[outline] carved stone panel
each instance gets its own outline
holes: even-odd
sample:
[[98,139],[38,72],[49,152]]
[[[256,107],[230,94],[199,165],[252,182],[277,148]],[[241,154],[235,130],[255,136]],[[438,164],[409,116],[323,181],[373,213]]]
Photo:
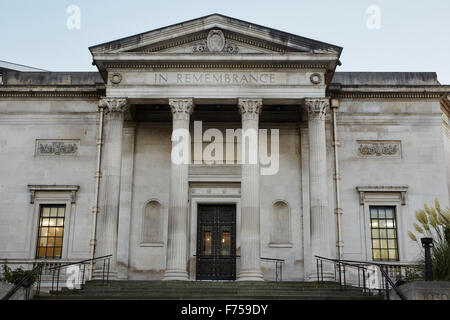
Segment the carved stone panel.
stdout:
[[401,157],[401,141],[391,141],[371,140],[363,141],[359,140],[357,143],[357,152],[360,157],[371,157],[375,158],[390,157]]
[[225,39],[224,33],[221,30],[215,29],[209,32],[207,39],[195,44],[191,50],[196,53],[207,52],[221,52],[226,53],[235,54],[239,52],[239,47],[230,41]]
[[59,140],[38,139],[36,142],[36,147],[35,156],[74,156],[78,154],[80,142],[79,140]]

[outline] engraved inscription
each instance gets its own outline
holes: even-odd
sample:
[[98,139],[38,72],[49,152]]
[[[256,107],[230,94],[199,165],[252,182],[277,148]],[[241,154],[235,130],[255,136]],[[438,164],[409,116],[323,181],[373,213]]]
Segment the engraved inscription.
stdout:
[[208,85],[250,85],[254,84],[265,85],[280,83],[281,81],[275,73],[242,72],[179,72],[175,73],[163,72],[156,72],[153,77],[154,83],[163,85],[164,84],[189,85],[195,84]]
[[48,156],[69,155],[76,155],[78,151],[80,142],[79,140],[36,140],[36,156]]

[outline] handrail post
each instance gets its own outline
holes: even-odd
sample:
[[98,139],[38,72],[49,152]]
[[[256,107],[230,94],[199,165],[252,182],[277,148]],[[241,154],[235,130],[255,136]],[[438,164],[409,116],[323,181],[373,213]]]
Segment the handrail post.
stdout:
[[105,266],[106,260],[103,260],[102,276],[102,285],[106,284],[105,283]]
[[345,264],[343,264],[343,271],[344,285],[344,290],[346,290],[346,271]]
[[366,280],[364,267],[362,271],[363,279],[363,293],[366,294]]
[[38,296],[40,292],[41,281],[42,277],[42,264],[38,263],[39,267],[38,279],[36,293]]
[[282,282],[282,270],[283,262],[280,262],[280,282]]
[[321,279],[322,284],[324,282],[323,279],[323,260],[320,260],[320,265]]
[[82,279],[80,284],[80,288],[84,287],[85,279],[85,274],[86,264],[83,263],[83,272]]
[[109,284],[109,279],[110,265],[110,258],[108,258],[108,264],[107,262],[108,267],[107,272],[107,284]]
[[317,280],[318,284],[320,284],[319,271],[319,260],[320,259],[316,258],[316,266],[317,276]]
[[338,266],[339,282],[340,289],[341,291],[343,290],[343,286],[342,271],[342,262],[340,261],[337,262]]
[[60,272],[60,268],[58,268],[57,277],[57,286],[56,291],[59,291],[59,284]]
[[55,273],[55,269],[52,269],[52,291],[54,291],[54,283]]
[[388,280],[389,274],[387,271],[384,275],[385,281],[386,298],[388,300],[390,300],[390,295],[389,284]]

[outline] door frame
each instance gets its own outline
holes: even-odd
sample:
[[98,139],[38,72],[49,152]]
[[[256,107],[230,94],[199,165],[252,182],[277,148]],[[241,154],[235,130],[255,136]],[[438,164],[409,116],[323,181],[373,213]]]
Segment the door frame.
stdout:
[[[227,198],[219,197],[213,197],[209,198],[203,197],[192,197],[191,202],[190,208],[189,223],[190,227],[189,256],[189,279],[195,281],[196,279],[196,261],[195,257],[197,250],[197,218],[198,206],[199,204],[222,205],[230,205],[234,204],[236,207],[236,255],[240,255],[240,240],[241,206],[241,199],[234,197]],[[236,275],[239,274],[240,264],[237,260],[236,267]]]
[[[232,204],[198,204],[198,211],[201,208],[206,210],[205,214],[211,213],[216,217],[211,221],[205,223],[212,226],[211,235],[211,245],[212,255],[204,257],[210,262],[204,262],[213,265],[216,267],[220,265],[220,260],[224,259],[223,263],[227,265],[232,265],[234,269],[232,274],[226,275],[224,273],[224,278],[220,279],[208,274],[200,275],[196,269],[196,280],[209,280],[218,281],[225,280],[229,281],[236,280],[236,232],[237,234],[236,225],[236,206]],[[230,233],[231,251],[229,256],[223,256],[215,250],[219,249],[217,241],[220,243],[221,235],[220,231],[221,226],[232,227],[228,229]],[[196,266],[198,267],[202,265],[201,256],[198,251],[199,247],[197,246],[201,245],[204,235],[198,232],[198,228],[202,226],[200,219],[197,219],[197,245]],[[216,220],[216,218],[220,219],[222,212],[225,208],[225,212],[232,212],[233,220],[227,220],[222,223]],[[219,259],[219,263],[217,264],[217,259]]]

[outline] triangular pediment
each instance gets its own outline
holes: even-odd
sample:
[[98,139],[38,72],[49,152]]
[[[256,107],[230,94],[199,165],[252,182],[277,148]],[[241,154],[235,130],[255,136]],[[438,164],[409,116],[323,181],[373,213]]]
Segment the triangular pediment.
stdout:
[[165,53],[184,54],[188,53],[199,54],[204,53],[245,54],[298,52],[317,53],[335,53],[339,55],[343,51],[341,47],[310,39],[236,19],[217,14],[213,14],[208,16],[165,27],[129,37],[94,46],[90,48],[93,55],[100,54],[111,54],[136,52],[145,53]]

